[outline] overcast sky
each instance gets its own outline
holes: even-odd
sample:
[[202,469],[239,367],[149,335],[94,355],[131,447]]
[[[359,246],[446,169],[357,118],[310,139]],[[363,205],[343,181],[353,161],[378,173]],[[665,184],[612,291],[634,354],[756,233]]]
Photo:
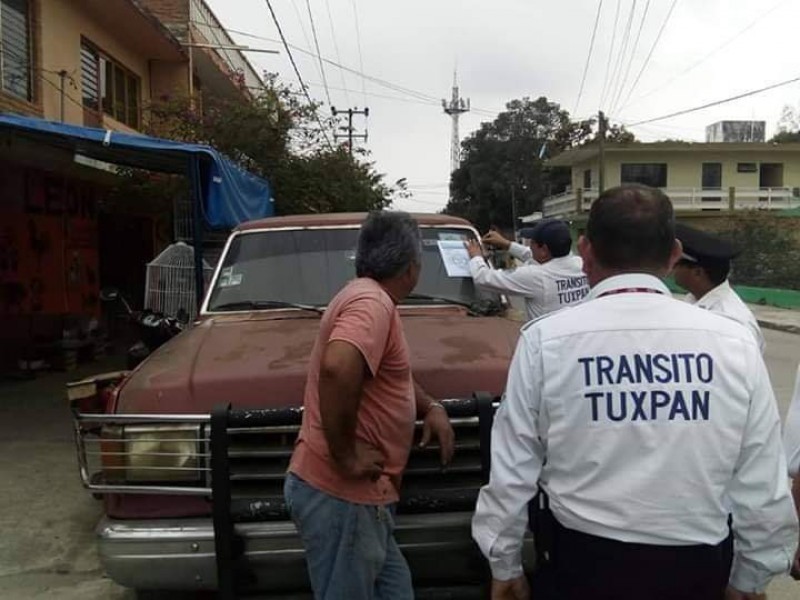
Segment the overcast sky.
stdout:
[[[473,111],[461,117],[462,139],[514,98],[546,96],[576,116],[585,118],[603,108],[614,122],[633,123],[711,102],[800,76],[796,50],[796,32],[800,17],[800,2],[793,0],[677,0],[667,22],[673,0],[604,0],[584,90],[576,111],[579,90],[600,0],[310,0],[322,56],[432,99],[449,97],[456,64],[462,96],[471,99]],[[415,198],[399,202],[397,208],[419,212],[437,212],[447,203],[451,123],[437,102],[409,96],[325,64],[332,105],[340,108],[370,106],[368,147],[378,170],[392,181],[406,176]],[[668,137],[704,141],[706,125],[722,119],[754,119],[767,121],[767,137],[772,136],[783,105],[800,103],[800,84],[794,83],[775,90],[691,114],[631,128],[645,142]],[[207,0],[227,28],[276,39],[278,35],[264,0]],[[289,43],[313,50],[314,43],[306,0],[271,0]],[[297,83],[286,54],[281,47],[281,55],[247,54],[257,69],[277,72],[285,81]],[[315,98],[327,102],[318,63],[314,58],[294,52],[300,71]],[[261,48],[279,48],[276,44],[232,34],[239,43]],[[664,32],[634,90],[630,91],[665,21]],[[361,65],[355,16],[360,26]],[[620,48],[628,48],[622,60],[618,59]]]

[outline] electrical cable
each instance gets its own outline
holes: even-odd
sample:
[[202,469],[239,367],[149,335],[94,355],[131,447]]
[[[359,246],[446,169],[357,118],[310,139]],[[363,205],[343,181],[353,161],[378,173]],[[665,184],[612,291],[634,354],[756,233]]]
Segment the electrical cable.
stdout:
[[622,43],[615,67],[612,73],[612,82],[609,89],[610,96],[606,100],[610,102],[615,97],[618,86],[621,79],[622,71],[622,66],[625,60],[625,56],[628,49],[629,40],[636,8],[637,0],[632,0],[631,9],[629,12],[627,23]]
[[[406,95],[438,105],[440,105],[440,98],[408,88],[393,83],[367,74],[360,71],[320,56],[311,51],[294,44],[287,43],[288,47],[308,56],[321,59],[324,63],[353,74],[363,79],[374,83],[380,86]],[[238,30],[225,28],[228,32],[233,33],[254,39],[276,43],[283,43],[282,41]],[[500,111],[493,111],[472,106],[471,112],[482,115],[495,117]]]
[[[341,56],[337,38],[336,36],[334,24],[330,6],[330,0],[325,0],[329,25],[335,51],[337,62],[341,63]],[[351,106],[349,91],[347,91],[347,85],[344,74],[345,71],[339,70],[342,86],[344,88],[346,100],[348,107]]]
[[583,92],[593,51],[596,36],[601,13],[603,2],[603,0],[599,0],[598,8],[593,28],[587,59],[584,68],[577,98],[574,107],[573,114],[577,112]]
[[721,100],[715,101],[693,108],[678,111],[662,116],[638,121],[629,125],[632,127],[655,122],[695,112],[716,106],[732,102],[744,98],[752,96],[781,87],[800,81],[800,76],[791,79],[754,90],[735,95]]
[[631,68],[639,43],[644,25],[650,6],[651,0],[647,0],[639,26],[638,30],[630,56],[621,85],[609,108],[610,108],[610,112],[614,112],[616,106],[619,101],[628,82]]
[[618,24],[621,4],[621,0],[617,0],[614,25],[612,32],[612,40],[610,46],[605,76],[599,104],[602,106],[604,104],[607,93],[607,88],[610,81],[610,75],[612,60],[616,38]]
[[312,110],[321,132],[330,151],[333,152],[334,148],[328,136],[328,133],[320,118],[315,104],[312,100],[308,92],[308,88],[304,82],[291,51],[290,47],[286,39],[270,0],[264,0],[267,6],[271,15],[287,54],[301,87]]
[[[356,36],[359,60],[359,68],[361,72],[364,72],[363,58],[361,38],[360,27],[360,23],[356,0],[351,0],[354,15]],[[366,82],[362,77],[361,81],[362,87],[362,93],[364,96],[364,104],[367,105],[366,94]]]
[[665,18],[653,44],[635,80],[629,91],[621,110],[627,106],[630,98],[637,86],[650,61],[668,23],[679,0],[673,0],[668,12]]
[[782,0],[777,3],[769,10],[761,14],[755,19],[750,22],[746,26],[703,57],[693,63],[680,72],[674,75],[657,86],[636,99],[632,102],[628,102],[630,95],[626,99],[626,104],[620,107],[621,110],[642,100],[663,89],[670,84],[693,70],[714,56],[722,50],[737,40],[743,35],[773,13],[790,0]]
[[327,76],[326,76],[322,60],[316,26],[311,7],[310,0],[306,0],[306,4],[309,18],[311,25],[312,32],[320,69],[328,103],[329,106],[332,105],[330,94],[328,87]]

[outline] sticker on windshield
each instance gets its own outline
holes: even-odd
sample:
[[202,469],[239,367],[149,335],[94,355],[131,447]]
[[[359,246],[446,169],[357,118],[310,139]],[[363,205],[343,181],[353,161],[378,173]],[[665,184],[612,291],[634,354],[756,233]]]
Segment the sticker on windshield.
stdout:
[[447,275],[452,278],[459,277],[471,277],[469,266],[470,258],[466,248],[462,241],[447,240],[443,241],[441,239],[438,243],[439,251],[446,269]]
[[234,268],[231,267],[224,269],[221,273],[218,284],[219,288],[224,288],[233,287],[241,285],[243,279],[243,275],[241,273],[237,274],[232,273]]

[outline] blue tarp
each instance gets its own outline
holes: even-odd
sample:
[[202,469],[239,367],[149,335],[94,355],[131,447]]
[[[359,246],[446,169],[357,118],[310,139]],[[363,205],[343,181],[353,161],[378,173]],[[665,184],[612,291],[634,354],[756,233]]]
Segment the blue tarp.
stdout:
[[[116,132],[0,113],[0,132],[9,132],[42,143],[72,151],[76,154],[113,164],[167,173],[183,174],[191,178],[199,171],[203,213],[208,224],[213,228],[227,228],[234,227],[244,221],[271,216],[274,212],[269,182],[243,169],[210,146],[184,143],[134,134]],[[199,170],[192,169],[192,159],[199,161]]]

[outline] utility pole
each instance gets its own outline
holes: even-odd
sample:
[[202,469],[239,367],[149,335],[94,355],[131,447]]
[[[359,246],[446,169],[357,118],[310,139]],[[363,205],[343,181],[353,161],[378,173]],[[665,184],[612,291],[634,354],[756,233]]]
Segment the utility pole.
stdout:
[[65,122],[65,97],[66,93],[65,88],[65,80],[68,74],[68,71],[61,69],[58,74],[60,78],[60,120],[62,123]]
[[451,101],[442,100],[442,106],[445,114],[449,115],[452,120],[451,149],[450,156],[450,170],[451,174],[460,166],[460,148],[459,119],[460,115],[470,111],[470,100],[466,99],[460,98],[459,89],[457,82],[457,72],[454,73]]
[[338,128],[346,132],[342,134],[334,132],[334,140],[347,139],[349,153],[351,157],[353,153],[353,139],[362,139],[366,142],[368,139],[368,132],[366,128],[364,134],[356,134],[353,125],[353,119],[354,115],[362,115],[367,119],[369,115],[369,108],[364,108],[362,111],[357,108],[344,111],[340,111],[333,107],[331,107],[332,113],[334,117],[342,114],[346,114],[348,118],[348,124]]
[[599,155],[598,190],[599,194],[603,193],[605,189],[605,154],[606,122],[605,116],[603,111],[599,111]]

